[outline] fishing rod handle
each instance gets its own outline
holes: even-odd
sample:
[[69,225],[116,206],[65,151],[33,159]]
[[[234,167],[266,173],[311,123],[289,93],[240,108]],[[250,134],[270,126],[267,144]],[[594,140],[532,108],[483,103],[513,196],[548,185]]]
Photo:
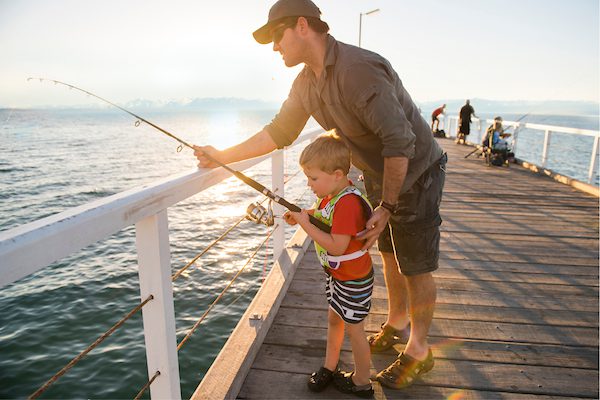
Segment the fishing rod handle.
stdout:
[[[309,220],[311,224],[312,224],[321,230],[327,233],[331,233],[331,227],[322,221],[313,216],[309,214]],[[301,212],[301,208],[294,204],[287,202],[284,198],[279,198],[279,201],[276,200],[277,202],[291,211],[296,212]]]
[[331,227],[315,217],[314,216],[309,214],[309,221],[315,226],[321,230],[327,233],[331,233]]

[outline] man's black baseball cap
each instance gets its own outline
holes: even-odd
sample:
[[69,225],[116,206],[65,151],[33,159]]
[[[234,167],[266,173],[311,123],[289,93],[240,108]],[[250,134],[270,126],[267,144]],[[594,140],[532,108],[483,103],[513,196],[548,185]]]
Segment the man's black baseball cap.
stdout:
[[267,23],[253,33],[253,35],[256,41],[261,44],[267,44],[272,42],[271,29],[277,24],[280,19],[287,17],[312,17],[320,19],[321,12],[317,6],[310,0],[279,0],[270,9]]

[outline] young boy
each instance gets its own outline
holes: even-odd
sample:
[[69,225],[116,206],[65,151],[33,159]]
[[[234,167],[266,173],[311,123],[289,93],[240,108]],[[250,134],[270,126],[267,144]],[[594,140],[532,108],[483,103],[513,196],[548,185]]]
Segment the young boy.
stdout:
[[[308,180],[308,185],[318,198],[315,210],[296,212],[288,212],[284,215],[285,221],[292,225],[299,224],[314,241],[319,260],[327,275],[326,294],[329,305],[328,320],[327,346],[324,366],[311,375],[307,385],[311,391],[320,392],[332,381],[340,391],[367,398],[372,397],[374,393],[370,380],[370,349],[364,330],[364,320],[370,309],[373,286],[373,276],[372,263],[369,253],[361,250],[363,243],[355,237],[357,233],[363,231],[372,209],[368,201],[348,179],[350,164],[350,151],[335,133],[329,133],[319,137],[302,151],[299,162]],[[351,342],[355,368],[354,372],[342,373],[337,367],[346,328]],[[320,230],[309,222],[309,213],[332,227],[330,234]]]

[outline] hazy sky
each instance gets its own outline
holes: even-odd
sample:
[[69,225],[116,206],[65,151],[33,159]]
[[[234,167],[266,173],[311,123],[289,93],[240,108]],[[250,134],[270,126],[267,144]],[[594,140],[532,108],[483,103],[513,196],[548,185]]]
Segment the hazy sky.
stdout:
[[[260,46],[250,34],[265,22],[273,0],[197,0],[193,1],[113,0],[0,0],[0,106],[13,107],[89,104],[92,100],[64,88],[25,82],[28,76],[42,76],[75,84],[117,102],[125,102],[140,98],[162,101],[189,99],[199,97],[238,97],[278,101],[285,98],[299,67],[287,69],[270,45]],[[380,7],[380,12],[363,17],[362,46],[380,53],[391,61],[414,99],[421,101],[478,97],[501,100],[599,100],[599,1],[593,0],[316,0],[336,39],[357,45],[359,14]]]

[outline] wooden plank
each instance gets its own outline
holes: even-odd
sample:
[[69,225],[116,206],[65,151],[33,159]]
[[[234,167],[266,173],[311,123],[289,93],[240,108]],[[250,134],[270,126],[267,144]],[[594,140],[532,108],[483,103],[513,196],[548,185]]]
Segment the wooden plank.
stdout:
[[[435,317],[430,332],[431,336],[511,342],[549,344],[578,346],[597,347],[598,341],[598,329],[593,327],[582,327],[541,325],[518,323],[463,320],[459,323],[450,319],[442,319]],[[283,324],[284,320],[291,326],[295,325],[294,320],[302,321],[301,326],[311,327],[318,326],[324,327],[319,321],[315,321],[309,318],[311,314],[303,311],[299,313],[290,312],[288,317],[282,316],[278,323]],[[385,319],[385,314],[373,314],[367,324],[367,330],[376,332]],[[289,299],[295,296],[287,296],[282,304],[287,310],[300,308],[297,301]],[[313,303],[313,309],[326,311],[327,307],[325,302],[321,300],[321,304]],[[383,307],[383,302],[373,301],[375,307]],[[314,297],[314,295],[298,296],[300,298],[307,298]]]
[[[565,396],[595,397],[598,392],[598,372],[594,370],[570,368],[524,365],[517,366],[510,364],[441,359],[437,358],[435,368],[421,378],[415,385],[442,386],[447,387],[450,381],[453,386],[463,389]],[[311,347],[269,346],[260,351],[252,369],[287,372],[307,375],[321,366],[324,350]],[[394,361],[395,354],[380,354],[372,357],[373,372],[382,370]],[[351,352],[342,352],[340,359],[341,368],[351,371],[353,363]]]
[[[596,239],[595,232],[589,231],[580,232],[571,230],[567,228],[567,230],[544,231],[532,232],[532,230],[525,227],[520,227],[513,225],[501,228],[504,233],[516,236],[529,236],[537,234],[537,236],[543,236],[560,240],[571,238],[592,240]],[[443,231],[459,233],[472,233],[488,235],[494,235],[498,233],[499,228],[491,225],[483,225],[479,227],[475,227],[475,226],[462,228],[454,226],[445,226]]]
[[[458,221],[451,219],[444,219],[442,226],[444,231],[451,232],[476,232],[480,234],[494,235],[500,232],[512,235],[529,235],[536,234],[536,229],[531,226],[523,224],[508,224],[502,225],[502,221],[500,221],[496,218],[492,218],[488,221],[471,222],[469,225],[465,225],[465,221]],[[553,225],[545,226],[543,230],[538,230],[540,236],[563,238],[579,238],[593,240],[597,238],[597,230],[592,225],[591,227],[552,224]]]
[[[473,305],[467,306],[460,304],[436,304],[434,317],[439,319],[480,321],[538,325],[548,325],[570,327],[578,327],[598,328],[598,312],[581,312],[569,310],[554,310],[550,311],[516,308],[505,308]],[[312,296],[303,295],[305,301],[302,306],[294,307],[282,306],[286,309],[300,310],[315,318],[325,318],[326,308],[324,297],[316,295]],[[371,311],[371,315],[387,315],[387,308],[386,301],[382,299],[375,299]],[[296,291],[294,284],[290,287],[290,291]]]
[[519,208],[501,209],[483,209],[467,204],[456,203],[458,204],[443,204],[441,208],[442,214],[448,219],[461,219],[469,222],[486,221],[495,220],[511,222],[527,221],[533,223],[539,223],[562,224],[570,226],[577,226],[578,223],[587,222],[594,225],[599,223],[593,219],[588,217],[598,214],[592,210],[584,210],[588,212],[567,212],[563,210],[559,210],[551,215],[544,211],[540,210],[527,210]]
[[[502,196],[499,201],[499,198],[490,194],[491,195],[483,197],[468,195],[463,195],[456,201],[466,202],[474,207],[478,206],[487,205],[494,208],[500,209],[506,207],[507,202],[514,206],[519,206],[524,209],[540,208],[549,209],[554,209],[558,208],[565,209],[577,209],[586,208],[592,211],[594,208],[593,200],[570,198],[564,198],[556,197],[549,199],[540,199],[535,196],[518,197]],[[452,195],[448,193],[448,197],[444,196],[444,202],[448,198],[452,199]]]
[[[589,298],[578,296],[561,296],[557,300],[556,298],[521,296],[505,296],[501,294],[495,294],[489,293],[486,295],[479,293],[459,292],[455,292],[443,290],[438,290],[437,304],[461,304],[469,306],[475,305],[482,306],[516,308],[543,310],[549,312],[555,310],[569,310],[587,312],[597,312],[598,308],[598,303],[597,299]],[[294,292],[290,292],[283,304],[289,307],[299,306],[312,297],[317,298],[324,295]],[[380,287],[378,293],[373,300],[374,306],[379,307],[386,304],[385,298],[385,290]]]
[[[542,273],[532,273],[517,271],[485,270],[465,269],[449,268],[445,268],[438,268],[433,274],[441,279],[446,279],[457,280],[466,279],[474,281],[501,282],[530,284],[529,288],[533,289],[537,283],[541,287],[566,286],[571,286],[577,291],[589,289],[594,289],[588,292],[593,296],[599,284],[594,275],[570,275],[564,267],[560,274]],[[495,286],[490,286],[493,291]]]
[[[466,193],[459,196],[453,196],[451,189],[444,197],[443,201],[446,206],[455,204],[460,207],[460,205],[466,203],[471,204],[475,207],[485,208],[489,207],[496,211],[506,207],[507,203],[519,205],[522,209],[526,210],[535,211],[539,209],[552,210],[560,210],[575,211],[588,209],[591,213],[595,210],[593,208],[594,198],[588,199],[581,198],[574,200],[559,197],[551,198],[547,202],[527,198],[528,193],[523,191],[523,197],[519,198],[510,198],[505,196],[500,192],[490,190],[485,196],[479,196],[475,193]],[[546,188],[538,187],[539,190],[554,190],[550,187]]]
[[440,259],[461,260],[472,260],[496,262],[511,263],[525,263],[562,265],[569,266],[573,265],[580,266],[590,266],[598,268],[598,260],[591,258],[579,258],[556,256],[530,255],[515,255],[503,253],[497,253],[489,254],[482,252],[469,252],[445,251],[440,253]]
[[[310,392],[307,388],[306,383],[310,373],[300,374],[269,370],[251,369],[245,384],[239,394],[238,399],[349,399],[348,395],[343,394],[329,386],[325,391],[318,393]],[[574,400],[579,398],[572,397],[537,395],[496,391],[471,390],[448,386],[432,386],[418,385],[402,390],[394,390],[383,388],[379,385],[374,385],[376,399],[450,399],[473,400],[492,400],[509,399],[532,400]]]
[[440,266],[439,270],[446,269],[459,269],[462,271],[484,271],[497,272],[539,274],[562,275],[580,276],[581,275],[590,277],[590,279],[598,278],[599,274],[599,270],[597,266],[579,266],[571,265],[566,269],[564,265],[546,264],[514,263],[506,263],[490,261],[486,262],[482,262],[477,260],[462,260],[440,259]]
[[[545,199],[551,202],[556,199],[565,199],[571,201],[587,201],[592,202],[598,198],[593,196],[587,196],[578,191],[566,191],[554,190],[546,195],[541,195],[539,189],[540,186],[536,185],[533,190],[528,190],[532,188],[526,184],[516,187],[516,191],[507,194],[503,190],[487,192],[468,191],[468,188],[452,185],[451,180],[447,180],[449,184],[445,186],[444,197],[459,199],[467,198],[467,196],[474,198],[479,197],[483,199],[496,198],[500,195],[502,199],[507,201],[514,198],[537,198],[541,200]],[[557,188],[552,184],[546,187]],[[493,189],[494,185],[489,187]]]
[[[531,206],[510,204],[500,207],[492,202],[482,201],[474,203],[463,203],[464,199],[449,199],[445,196],[441,204],[441,212],[448,218],[459,217],[462,213],[468,221],[475,221],[478,217],[482,221],[490,221],[492,216],[501,221],[513,220],[513,221],[521,219],[541,222],[543,221],[551,223],[562,223],[570,225],[574,225],[571,219],[571,216],[575,217],[575,221],[582,221],[585,216],[590,216],[597,215],[598,211],[593,206],[593,201],[586,206],[582,206],[575,208],[555,208],[544,205]],[[592,218],[587,222],[595,223]]]
[[[459,198],[450,200],[446,190],[444,190],[444,197],[440,207],[443,214],[449,217],[463,215],[467,218],[480,217],[485,217],[490,215],[512,217],[513,219],[518,218],[524,218],[536,220],[548,221],[550,217],[546,211],[538,210],[515,208],[493,209],[486,209],[479,207],[472,207],[470,204],[462,202]],[[595,211],[585,210],[564,210],[560,209],[554,211],[551,216],[551,219],[568,223],[571,221],[585,221],[592,222],[587,217],[595,215]]]

